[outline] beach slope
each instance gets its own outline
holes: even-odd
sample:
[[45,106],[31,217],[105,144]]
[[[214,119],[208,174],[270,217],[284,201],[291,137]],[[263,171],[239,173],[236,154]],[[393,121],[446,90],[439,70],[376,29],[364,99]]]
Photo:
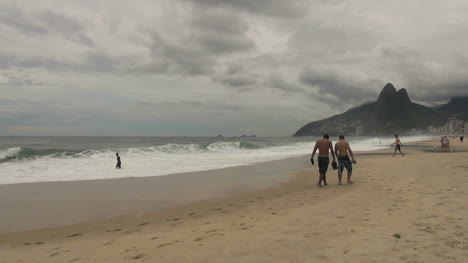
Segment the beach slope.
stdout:
[[[288,183],[266,190],[243,194],[232,198],[210,202],[206,201],[158,213],[150,213],[137,217],[122,217],[75,225],[0,235],[0,262],[219,262],[465,262],[468,257],[468,196],[466,192],[468,185],[468,147],[454,141],[453,146],[460,152],[446,153],[434,152],[432,148],[406,148],[408,155],[392,157],[391,150],[359,155],[353,177],[355,184],[338,186],[335,172],[330,170],[328,174],[329,186],[320,188],[316,186],[318,177],[316,167],[306,171],[298,171],[297,176]],[[438,142],[426,142],[419,146],[436,145]]]

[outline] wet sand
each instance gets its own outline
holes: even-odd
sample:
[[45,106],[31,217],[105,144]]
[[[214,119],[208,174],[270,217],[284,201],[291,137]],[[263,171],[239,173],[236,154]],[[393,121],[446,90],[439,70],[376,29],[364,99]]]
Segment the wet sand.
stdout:
[[5,185],[0,185],[0,210],[2,214],[0,221],[0,233],[14,232],[80,223],[86,221],[93,221],[123,215],[139,215],[149,211],[155,212],[204,200],[212,201],[239,195],[243,193],[266,189],[289,180],[292,171],[307,168],[308,160],[303,157],[298,157],[275,161],[259,163],[255,165],[234,167],[207,171],[177,174],[166,176],[142,177],[99,180],[33,183]]
[[[321,188],[315,187],[318,177],[316,168],[310,169],[307,157],[285,160],[296,165],[296,170],[290,169],[283,178],[291,178],[286,181],[281,180],[265,189],[242,191],[208,201],[200,200],[190,204],[182,204],[141,215],[114,217],[104,220],[73,225],[0,235],[0,262],[249,262],[465,262],[468,257],[467,189],[468,185],[467,143],[461,145],[457,142],[451,143],[459,152],[441,154],[437,152],[424,152],[424,146],[437,145],[437,142],[427,142],[403,149],[409,153],[404,157],[398,156],[392,158],[388,150],[364,154],[357,157],[358,163],[354,168],[354,184],[338,186],[335,172],[330,170],[328,174],[329,186]],[[253,176],[245,166],[246,176]]]

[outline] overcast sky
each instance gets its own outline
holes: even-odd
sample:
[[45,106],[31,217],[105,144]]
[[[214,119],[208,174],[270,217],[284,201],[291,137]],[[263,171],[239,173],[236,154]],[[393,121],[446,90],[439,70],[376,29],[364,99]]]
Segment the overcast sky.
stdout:
[[254,134],[262,136],[289,136],[306,123],[333,115],[376,98],[385,84],[390,81],[397,89],[405,87],[414,101],[430,105],[447,101],[453,95],[468,95],[468,0],[397,0],[387,1],[365,0],[155,0],[40,0],[18,1],[1,0],[0,8],[0,135],[134,135],[157,136],[202,136]]

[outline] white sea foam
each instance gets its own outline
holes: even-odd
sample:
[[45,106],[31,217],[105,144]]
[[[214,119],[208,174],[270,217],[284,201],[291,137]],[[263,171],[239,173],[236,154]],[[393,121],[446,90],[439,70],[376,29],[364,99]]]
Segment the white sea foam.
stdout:
[[21,147],[11,147],[13,148],[1,149],[0,150],[0,160],[6,159],[8,158],[12,158],[14,157],[22,150]]
[[[252,164],[260,162],[276,160],[285,158],[310,154],[314,144],[313,142],[299,142],[287,144],[260,147],[252,143],[240,142],[220,142],[206,145],[196,144],[167,144],[158,146],[118,149],[122,159],[122,170],[114,169],[115,163],[115,150],[108,149],[90,150],[78,152],[43,152],[16,147],[0,150],[0,177],[0,184],[6,184],[51,181],[63,181],[134,177],[156,176],[187,172],[200,171]],[[383,139],[378,137],[355,141],[351,141],[351,145],[354,151],[364,151],[388,148],[394,139]],[[404,137],[405,142],[425,140],[429,137]]]

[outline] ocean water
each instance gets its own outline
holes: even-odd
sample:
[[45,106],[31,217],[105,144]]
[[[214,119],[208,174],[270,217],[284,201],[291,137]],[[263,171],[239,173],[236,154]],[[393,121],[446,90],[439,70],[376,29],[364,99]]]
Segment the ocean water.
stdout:
[[[159,176],[179,173],[190,172],[253,164],[260,162],[269,161],[310,154],[317,138],[309,137],[296,138],[292,137],[224,137],[220,138],[214,137],[0,137],[0,184],[9,184],[35,182],[87,180],[132,177]],[[353,151],[364,151],[388,148],[394,139],[390,137],[386,138],[370,137],[348,137]],[[425,140],[429,138],[424,136],[401,137],[402,143]],[[116,159],[115,152],[120,153],[123,169],[115,169]]]

